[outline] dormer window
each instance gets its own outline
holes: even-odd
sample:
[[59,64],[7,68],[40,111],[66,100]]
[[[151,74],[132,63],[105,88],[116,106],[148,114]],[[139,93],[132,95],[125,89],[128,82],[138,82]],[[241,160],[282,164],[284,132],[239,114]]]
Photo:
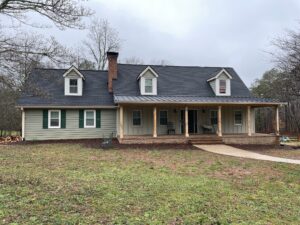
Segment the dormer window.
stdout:
[[85,80],[85,78],[81,72],[74,66],[70,66],[72,67],[69,69],[63,74],[65,87],[64,86],[65,91],[64,92],[66,96],[82,96],[83,88],[83,80]]
[[69,82],[70,80],[69,89],[70,94],[77,94],[78,92],[78,79],[70,79]]
[[230,96],[231,94],[231,82],[232,76],[224,69],[222,69],[216,73],[216,75],[209,79],[207,81],[211,87],[214,92],[216,96]]
[[226,80],[219,80],[219,93],[222,94],[226,94]]
[[145,93],[151,93],[149,94],[153,93],[153,79],[149,78],[146,78],[145,81]]
[[138,82],[139,80],[140,91],[141,95],[157,95],[157,82],[158,74],[149,66],[144,70],[143,70],[137,78]]

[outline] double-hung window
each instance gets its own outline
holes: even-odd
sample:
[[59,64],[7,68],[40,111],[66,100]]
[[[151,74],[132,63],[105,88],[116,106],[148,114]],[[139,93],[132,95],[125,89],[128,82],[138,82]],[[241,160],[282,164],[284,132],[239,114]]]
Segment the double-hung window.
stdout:
[[234,125],[242,125],[242,111],[241,110],[238,110],[234,111]]
[[69,82],[69,93],[72,94],[77,94],[78,92],[78,80],[76,79],[70,79]]
[[132,114],[132,118],[133,126],[141,126],[141,111],[139,110],[134,110]]
[[216,110],[211,110],[210,113],[210,117],[211,125],[217,125],[218,121],[218,111]]
[[166,110],[161,110],[159,114],[160,118],[159,117],[160,121],[160,125],[167,125],[168,121],[168,111]]
[[49,128],[60,128],[61,112],[60,110],[49,110],[49,115],[48,113],[49,117],[48,120]]
[[219,93],[222,94],[226,94],[226,80],[219,80]]
[[145,93],[153,93],[153,79],[149,78],[146,78],[145,81]]
[[85,111],[84,116],[84,127],[87,128],[95,128],[96,126],[96,114],[95,110],[85,110],[84,113]]

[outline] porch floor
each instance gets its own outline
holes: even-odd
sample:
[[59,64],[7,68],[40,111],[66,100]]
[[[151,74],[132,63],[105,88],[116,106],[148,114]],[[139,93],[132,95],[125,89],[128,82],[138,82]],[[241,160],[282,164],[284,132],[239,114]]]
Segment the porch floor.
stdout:
[[225,134],[221,137],[215,134],[190,134],[189,137],[184,137],[186,136],[182,134],[168,135],[159,135],[155,138],[151,135],[125,135],[122,139],[118,138],[119,142],[123,144],[185,144],[189,143],[196,144],[217,144],[228,143],[233,142],[233,144],[247,144],[249,141],[252,144],[269,144],[270,141],[275,143],[277,136],[273,134],[268,134],[256,133],[249,136],[246,134]]

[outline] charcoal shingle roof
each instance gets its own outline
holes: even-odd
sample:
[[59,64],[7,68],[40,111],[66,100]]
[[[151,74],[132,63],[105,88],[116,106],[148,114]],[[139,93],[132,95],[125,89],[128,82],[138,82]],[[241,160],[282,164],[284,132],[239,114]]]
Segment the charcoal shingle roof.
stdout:
[[[166,103],[219,103],[226,102],[249,103],[278,103],[277,101],[252,97],[249,90],[234,70],[233,68],[213,67],[197,67],[175,66],[166,66],[150,65],[155,72],[159,75],[157,85],[157,96],[141,96],[137,79],[138,75],[149,65],[140,65],[118,64],[118,79],[113,81],[114,94],[108,93],[107,82],[108,71],[94,70],[80,70],[86,79],[83,82],[83,96],[64,96],[64,81],[63,74],[67,71],[64,69],[35,69],[29,79],[26,83],[28,86],[22,94],[17,103],[20,106],[33,106],[37,107],[50,106],[115,106],[116,103],[128,102],[129,103],[153,102]],[[207,80],[215,75],[223,69],[225,69],[232,76],[231,85],[231,96],[227,97],[216,97]]]
[[[222,70],[224,67],[197,67],[175,66],[165,66],[151,65],[151,66],[159,76],[157,86],[158,90],[157,91],[158,96],[191,96],[214,97],[215,95],[207,80]],[[149,65],[140,65],[118,64],[118,79],[114,83],[114,94],[120,96],[120,95],[127,96],[139,96],[140,94],[138,82],[136,80],[137,76]],[[230,73],[233,78],[231,81],[231,96],[236,97],[251,97],[250,91],[243,82],[234,70],[233,68],[224,68],[228,72]]]
[[64,80],[63,75],[66,70],[64,69],[35,69],[29,78],[28,82],[25,82],[28,86],[22,94],[18,101],[18,105],[23,106],[114,106],[113,95],[108,92],[107,83],[107,71],[85,70],[79,70],[84,75],[85,79],[83,82],[83,92],[82,96],[64,96]]

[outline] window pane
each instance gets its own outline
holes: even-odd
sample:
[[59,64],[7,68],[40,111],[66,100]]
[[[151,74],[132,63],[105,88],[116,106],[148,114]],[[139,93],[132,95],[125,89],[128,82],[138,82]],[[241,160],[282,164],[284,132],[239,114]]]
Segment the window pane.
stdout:
[[54,118],[58,119],[59,117],[59,112],[57,111],[51,111],[51,119],[56,119]]
[[235,124],[242,124],[242,112],[240,111],[236,111],[235,114]]
[[220,87],[219,85],[220,91],[219,89],[220,93],[224,93],[225,95],[226,91],[226,80],[221,80],[219,81]]
[[51,119],[50,126],[55,127],[55,126],[59,126],[59,119]]
[[145,92],[148,93],[152,93],[152,79],[145,79]]
[[133,111],[133,125],[141,125],[141,112],[139,111]]
[[86,118],[92,118],[93,120],[94,116],[94,111],[86,111]]
[[160,111],[160,125],[167,125],[168,121],[167,116],[167,111]]
[[70,93],[77,93],[78,92],[77,89],[78,91],[77,86],[76,87],[70,86]]
[[86,125],[89,126],[94,126],[94,119],[86,119]]
[[77,86],[77,79],[70,79],[70,87],[72,85],[73,86]]

